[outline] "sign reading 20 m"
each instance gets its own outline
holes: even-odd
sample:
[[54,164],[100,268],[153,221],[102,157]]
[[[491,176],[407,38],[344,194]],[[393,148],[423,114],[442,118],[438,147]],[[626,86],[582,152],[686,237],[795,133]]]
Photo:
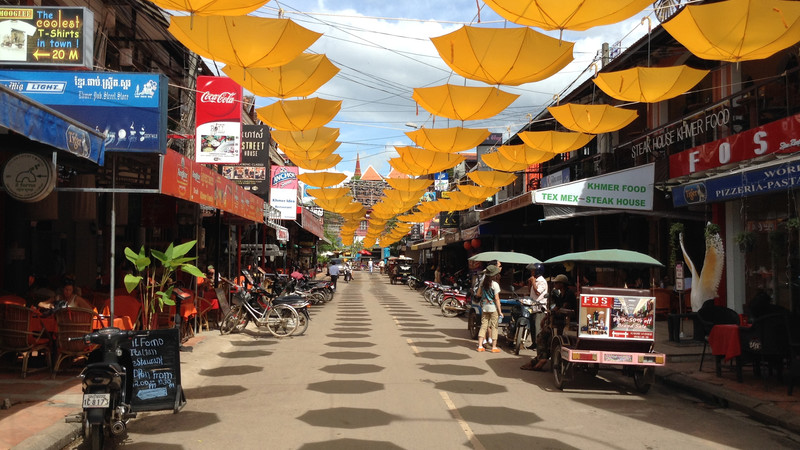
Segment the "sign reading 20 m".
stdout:
[[72,7],[26,7],[2,6],[0,10],[0,65],[71,66],[92,68],[93,44],[93,13],[86,8]]

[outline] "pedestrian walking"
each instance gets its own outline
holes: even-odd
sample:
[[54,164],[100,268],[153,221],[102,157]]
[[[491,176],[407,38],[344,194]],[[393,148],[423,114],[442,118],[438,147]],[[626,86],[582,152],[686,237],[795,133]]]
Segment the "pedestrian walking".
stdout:
[[492,345],[492,353],[498,353],[501,351],[497,347],[498,321],[499,317],[503,317],[499,295],[500,291],[500,287],[497,281],[499,278],[500,270],[497,266],[491,265],[486,268],[483,281],[478,291],[478,295],[480,299],[482,312],[481,319],[481,326],[478,336],[478,352],[486,351],[483,342],[487,330],[489,331]]
[[338,264],[332,263],[330,263],[328,269],[328,273],[331,279],[332,287],[333,290],[336,291],[337,283],[338,278],[340,273]]

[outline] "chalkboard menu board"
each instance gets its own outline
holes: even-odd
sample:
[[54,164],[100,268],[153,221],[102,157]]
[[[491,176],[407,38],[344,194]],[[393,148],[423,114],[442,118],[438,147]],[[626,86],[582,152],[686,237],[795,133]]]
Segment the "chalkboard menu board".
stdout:
[[180,366],[180,337],[178,328],[171,328],[138,332],[132,340],[130,349],[132,364],[132,397],[130,401],[132,411],[174,410],[176,413],[185,403],[185,398],[181,387]]

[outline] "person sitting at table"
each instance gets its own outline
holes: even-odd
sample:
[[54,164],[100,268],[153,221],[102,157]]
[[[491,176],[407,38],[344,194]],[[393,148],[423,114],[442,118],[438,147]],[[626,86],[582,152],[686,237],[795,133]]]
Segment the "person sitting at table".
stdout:
[[93,310],[94,306],[86,300],[79,296],[75,289],[75,280],[70,277],[66,277],[63,281],[63,285],[60,293],[53,297],[45,301],[41,302],[37,305],[40,309],[53,309],[63,307],[75,307]]

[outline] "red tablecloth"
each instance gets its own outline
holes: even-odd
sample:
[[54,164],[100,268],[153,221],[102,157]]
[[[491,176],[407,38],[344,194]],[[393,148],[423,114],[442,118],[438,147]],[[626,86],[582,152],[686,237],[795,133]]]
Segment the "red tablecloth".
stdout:
[[739,334],[739,325],[729,325],[715,325],[712,329],[709,335],[708,340],[712,355],[719,355],[724,356],[724,360],[727,361],[741,355],[741,350]]

